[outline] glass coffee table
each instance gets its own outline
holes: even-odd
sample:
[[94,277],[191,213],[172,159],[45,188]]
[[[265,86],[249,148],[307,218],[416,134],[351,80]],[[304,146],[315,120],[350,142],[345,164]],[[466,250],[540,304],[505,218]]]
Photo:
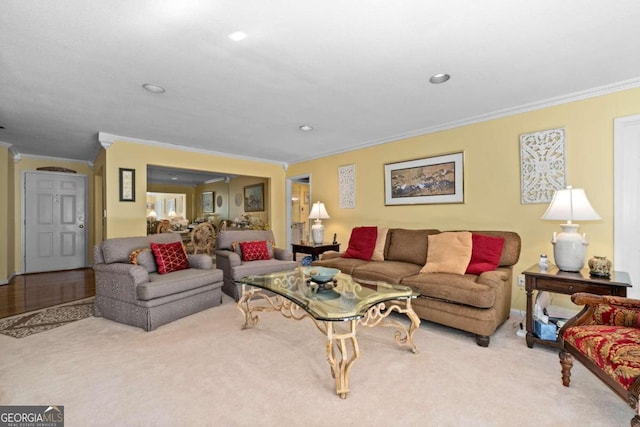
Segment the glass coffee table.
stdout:
[[[370,327],[381,326],[397,328],[394,336],[397,344],[406,345],[416,354],[417,350],[413,342],[413,334],[420,324],[420,320],[411,306],[411,300],[419,295],[407,286],[378,283],[374,285],[357,283],[348,275],[340,273],[331,281],[323,284],[315,283],[305,276],[303,267],[294,270],[263,275],[248,276],[242,279],[242,295],[237,304],[244,317],[243,329],[257,324],[259,320],[257,312],[278,311],[286,318],[297,320],[309,317],[327,339],[327,357],[336,385],[336,393],[344,399],[349,391],[349,373],[352,365],[360,355],[356,334],[357,325]],[[396,319],[387,317],[394,311],[407,315],[410,321],[409,327]]]

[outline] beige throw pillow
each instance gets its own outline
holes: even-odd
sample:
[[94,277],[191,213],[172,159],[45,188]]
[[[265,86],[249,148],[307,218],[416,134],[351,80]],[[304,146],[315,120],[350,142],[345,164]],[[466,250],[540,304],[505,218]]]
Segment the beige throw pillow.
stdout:
[[463,275],[465,272],[470,261],[472,252],[472,232],[444,232],[428,236],[427,262],[421,270],[422,273],[447,273]]
[[377,227],[377,237],[375,247],[372,255],[371,260],[376,261],[384,261],[384,252],[388,230],[388,228],[383,228]]

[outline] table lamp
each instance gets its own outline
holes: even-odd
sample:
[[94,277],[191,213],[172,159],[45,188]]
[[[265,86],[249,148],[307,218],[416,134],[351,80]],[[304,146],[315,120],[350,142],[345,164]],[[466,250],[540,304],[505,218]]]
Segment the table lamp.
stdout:
[[573,224],[572,220],[597,220],[601,219],[589,202],[584,189],[569,187],[556,191],[550,204],[542,217],[545,220],[567,220],[565,224],[560,225],[562,232],[557,235],[554,231],[552,242],[554,246],[554,262],[561,271],[577,272],[581,270],[585,263],[586,249],[588,245],[586,234],[581,235],[576,232],[580,224]]
[[315,219],[314,224],[311,229],[312,233],[313,241],[315,244],[319,244],[323,243],[324,239],[324,226],[321,222],[321,219],[329,219],[330,217],[327,212],[324,203],[318,202],[314,203],[308,219]]

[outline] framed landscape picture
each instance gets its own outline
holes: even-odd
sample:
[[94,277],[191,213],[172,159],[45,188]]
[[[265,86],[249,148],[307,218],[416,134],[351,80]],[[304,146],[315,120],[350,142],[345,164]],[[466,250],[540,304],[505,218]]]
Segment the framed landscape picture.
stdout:
[[394,163],[384,164],[385,188],[385,205],[435,204],[450,203],[464,203],[463,172],[463,152]]
[[250,185],[244,187],[244,212],[253,212],[264,211],[264,183]]

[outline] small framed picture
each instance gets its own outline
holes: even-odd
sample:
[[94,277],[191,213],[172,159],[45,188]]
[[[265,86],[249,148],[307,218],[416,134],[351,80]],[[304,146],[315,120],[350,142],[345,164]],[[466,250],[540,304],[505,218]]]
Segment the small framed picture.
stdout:
[[244,187],[244,208],[245,212],[253,212],[264,211],[264,183],[259,184],[251,185]]
[[202,195],[202,209],[203,213],[213,213],[214,211],[213,201],[214,199],[214,193],[212,192],[203,192]]
[[119,168],[119,201],[131,202],[135,202],[135,169]]

